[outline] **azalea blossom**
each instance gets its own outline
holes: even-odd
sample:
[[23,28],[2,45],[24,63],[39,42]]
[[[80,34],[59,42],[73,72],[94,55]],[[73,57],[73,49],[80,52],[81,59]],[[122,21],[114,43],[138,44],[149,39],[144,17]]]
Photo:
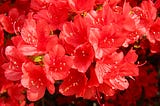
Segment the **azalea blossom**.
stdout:
[[[27,98],[32,101],[34,101],[38,100],[44,96],[46,88],[47,88],[50,93],[53,94],[55,89],[53,84],[48,80],[45,72],[41,67],[30,62],[26,63],[24,63],[22,67],[23,76],[22,77],[21,81],[22,85],[28,89],[27,92]],[[28,67],[33,67],[31,68]]]

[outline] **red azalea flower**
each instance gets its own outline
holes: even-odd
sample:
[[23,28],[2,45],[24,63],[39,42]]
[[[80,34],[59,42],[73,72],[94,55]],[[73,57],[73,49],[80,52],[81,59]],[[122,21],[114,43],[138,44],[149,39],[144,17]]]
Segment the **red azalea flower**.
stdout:
[[96,87],[92,86],[94,87],[87,87],[85,88],[85,92],[83,92],[84,94],[80,96],[83,97],[85,99],[95,100],[97,96],[96,91],[97,91]]
[[95,57],[99,59],[106,55],[111,53],[115,51],[116,49],[122,45],[125,40],[126,35],[125,33],[121,34],[123,33],[117,30],[119,29],[115,26],[113,25],[107,25],[103,27],[102,31],[98,29],[94,28],[93,30],[93,27],[90,31],[89,39],[91,44],[92,44],[93,47],[95,52]]
[[[148,26],[148,25],[153,24],[152,23],[156,18],[156,14],[157,10],[154,6],[153,2],[151,0],[147,1],[142,1],[141,6],[142,7],[134,7],[132,10],[132,11],[131,15],[132,13],[138,16],[140,20],[140,24],[145,26],[145,27],[149,27]],[[149,23],[146,23],[147,22]],[[147,25],[147,26],[146,26],[145,25]]]
[[80,93],[84,94],[81,92],[84,92],[84,89],[87,83],[87,79],[85,75],[86,74],[81,73],[76,70],[72,70],[69,72],[71,72],[67,78],[65,79],[64,80],[62,84],[61,84],[59,89],[60,93],[61,93],[66,96],[73,95],[79,95]]
[[47,86],[48,91],[52,94],[53,94],[55,89],[53,83],[52,83],[48,80],[45,72],[42,68],[41,66],[33,64],[34,63],[28,62],[30,63],[24,63],[22,67],[23,75],[21,81],[22,85],[26,88],[28,88],[27,91],[27,98],[31,101],[36,101],[43,97]]
[[105,96],[109,97],[107,96],[113,96],[115,93],[115,89],[114,89],[107,84],[108,83],[102,83],[104,84],[99,84],[99,86],[95,87],[96,86],[89,87],[89,86],[85,88],[85,92],[84,93],[83,98],[88,99],[98,100],[98,102],[101,98],[101,94],[102,92]]
[[63,36],[59,36],[62,38],[60,39],[64,39],[66,42],[67,43],[71,45],[76,48],[78,46],[81,44],[82,44],[88,41],[88,32],[89,34],[88,29],[86,23],[81,16],[77,15],[79,16],[77,16],[74,18],[74,22],[65,23],[63,26],[63,31],[62,29],[63,33],[62,31],[63,34],[60,34]]
[[37,47],[36,47],[38,50],[39,51],[45,52],[46,50],[46,46],[50,39],[52,39],[52,37],[55,37],[50,34],[52,30],[48,23],[46,21],[42,20],[37,20],[36,30],[38,35],[37,37],[38,37]]
[[57,1],[52,5],[48,7],[48,11],[50,15],[50,17],[49,17],[51,22],[51,26],[52,25],[54,29],[62,29],[62,25],[66,22],[67,22],[68,18],[68,15],[70,10],[68,5],[66,1],[63,1],[59,0],[57,3]]
[[136,61],[138,57],[134,50],[130,50],[127,54],[123,59],[122,61],[118,62],[119,63],[117,68],[118,70],[116,71],[119,71],[119,75],[122,76],[138,76],[139,75],[139,71],[138,66],[134,64]]
[[114,90],[108,83],[104,82],[102,84],[98,82],[98,78],[96,74],[95,70],[93,66],[91,66],[89,70],[90,71],[89,75],[89,79],[88,79],[86,87],[84,88],[84,92],[82,92],[80,96],[84,97],[83,98],[91,99],[95,100],[93,99],[100,99],[100,94],[98,93],[102,93],[107,96],[113,96],[115,92],[115,88]]
[[98,87],[100,83],[99,83],[98,79],[97,74],[95,71],[95,68],[92,64],[89,69],[89,78],[87,84],[87,85],[89,88],[94,87]]
[[0,101],[0,105],[11,106],[13,104],[16,106],[24,106],[25,103],[24,98],[25,100],[25,95],[23,94],[24,92],[24,87],[22,87],[22,85],[18,83],[14,82],[14,83],[9,81],[4,78],[3,79],[2,83],[4,81],[3,87],[1,89],[0,94],[1,96]]
[[[118,89],[123,90],[127,88],[128,86],[128,81],[123,77],[128,76],[137,76],[138,74],[138,69],[136,65],[134,65],[135,60],[137,59],[137,55],[132,51],[130,51],[124,58],[123,55],[120,51],[120,53],[114,53],[110,56],[108,56],[104,57],[101,61],[97,61],[95,70],[99,83],[103,83],[103,81],[108,83],[109,85],[115,89]],[[133,58],[129,59],[127,58],[131,56],[130,55],[133,55]]]
[[[22,40],[24,40],[24,42],[22,41],[19,45],[19,47],[24,55],[32,55],[41,54],[45,52],[46,50],[46,46],[44,45],[47,45],[48,41],[52,36],[49,36],[51,30],[48,24],[48,22],[47,24],[44,20],[40,21],[37,21],[32,18],[32,14],[33,13],[29,14],[28,19],[26,19],[26,20],[23,27],[21,31]],[[44,27],[46,28],[43,28]]]
[[[49,25],[43,20],[42,21],[38,21],[34,20],[32,16],[34,14],[30,13],[28,16],[28,19],[26,19],[23,27],[21,33],[21,35],[24,41],[30,45],[33,45],[35,47],[42,46],[43,44],[43,42],[41,42],[42,38],[44,42],[47,43],[46,39],[47,39],[48,36],[49,38],[50,29]],[[44,28],[45,26],[45,30]]]
[[117,68],[116,65],[117,64],[121,62],[123,58],[123,54],[122,52],[120,53],[115,53],[117,52],[113,53],[110,57],[109,55],[105,56],[102,60],[98,60],[96,63],[95,72],[99,82],[100,83],[102,84],[103,82],[104,76],[109,76],[107,77],[112,78],[118,75],[114,74],[118,72],[114,72],[114,68]]
[[155,40],[160,41],[160,18],[157,18],[155,22],[154,22],[150,28],[149,32],[150,32],[149,36],[147,36],[149,40],[151,43],[155,43]]
[[155,8],[154,3],[150,0],[146,1],[144,0],[141,4],[141,8],[143,9],[145,14],[147,15],[147,19],[149,20],[153,20],[152,21],[156,19],[157,15],[157,9]]
[[53,45],[51,46],[52,45],[48,45],[52,47],[48,49],[51,49],[49,50],[49,54],[46,54],[44,57],[44,62],[47,73],[47,75],[50,79],[52,81],[57,80],[61,80],[68,76],[70,72],[71,64],[72,66],[72,58],[68,56],[65,55],[65,50],[62,45],[58,44]]
[[24,16],[21,12],[21,15],[19,11],[17,8],[11,8],[9,11],[7,17],[5,14],[1,14],[0,17],[0,23],[1,23],[4,30],[10,33],[20,32],[22,26],[24,21]]
[[37,48],[38,39],[38,35],[36,29],[36,21],[32,18],[32,14],[29,14],[28,19],[26,19],[26,20],[23,27],[21,31],[21,35],[24,41],[29,44],[32,45],[36,46]]
[[102,5],[102,9],[96,11],[92,10],[88,13],[87,13],[86,17],[83,18],[86,19],[88,24],[92,24],[90,25],[94,28],[95,27],[101,28],[100,29],[105,25],[107,25],[115,23],[117,19],[116,12],[113,11],[109,5],[108,2],[106,2]]
[[100,84],[99,88],[98,86],[98,91],[104,94],[106,95],[104,96],[113,96],[115,93],[115,89],[114,89],[106,83],[102,83],[104,84]]
[[82,45],[78,46],[75,50],[73,62],[74,62],[74,66],[77,70],[78,69],[79,72],[85,73],[93,61],[94,57],[94,52],[92,47],[91,44],[86,42],[87,43],[85,43]]
[[129,35],[128,33],[125,41],[122,46],[124,47],[128,47],[130,45],[128,44],[133,44],[137,41],[142,37],[144,33],[141,32],[136,29],[137,30],[135,30],[131,32],[129,32]]
[[[117,94],[116,96],[117,100],[116,98],[113,102],[114,105],[120,104],[118,105],[125,105],[129,106],[132,105],[136,105],[136,102],[140,100],[142,101],[142,104],[140,105],[147,105],[144,103],[146,102],[141,99],[142,95],[145,100],[150,100],[148,101],[152,100],[149,98],[155,97],[155,95],[156,95],[158,91],[158,87],[156,86],[157,82],[158,81],[156,77],[157,77],[157,73],[153,66],[151,65],[145,65],[140,67],[140,71],[138,72],[140,72],[138,77],[135,77],[135,78],[134,82],[133,80],[129,80],[130,85],[128,89],[122,93]],[[151,79],[153,80],[150,80]]]
[[53,3],[54,2],[56,1],[54,0],[31,0],[30,3],[30,8],[36,11],[40,11],[41,9],[45,9],[49,6],[48,5]]
[[13,27],[16,35],[20,35],[21,31],[21,30],[23,27],[26,16],[24,15],[20,15],[14,22]]
[[149,0],[150,1],[144,1],[141,3],[141,7],[134,7],[131,12],[132,19],[134,19],[136,24],[136,29],[141,33],[144,35],[150,36],[148,34],[148,28],[150,28],[150,27],[153,23],[156,18],[156,14],[157,12],[156,8],[155,8],[153,3]]
[[129,84],[126,78],[122,76],[117,76],[113,79],[110,79],[109,82],[112,86],[112,89],[116,89],[123,90],[127,89],[129,86]]
[[0,23],[1,23],[4,30],[10,33],[14,33],[13,24],[10,18],[2,14],[0,16]]
[[21,78],[22,72],[21,67],[24,61],[25,62],[27,60],[17,49],[16,47],[12,46],[7,46],[5,52],[5,54],[9,60],[9,61],[8,63],[4,63],[3,66],[2,66],[5,71],[5,77],[10,80],[14,81],[22,79]]
[[53,1],[55,2],[50,5],[49,6],[47,9],[40,10],[37,14],[34,15],[34,18],[38,20],[42,20],[44,19],[48,24],[49,22],[49,24],[53,29],[54,30],[58,29],[62,29],[62,26],[66,21],[67,23],[69,11],[70,10],[68,5],[66,1],[62,1],[58,0],[59,1]]
[[23,101],[25,99],[25,95],[23,94],[24,90],[24,87],[20,84],[14,84],[16,85],[11,85],[13,86],[9,87],[7,91],[9,96],[11,96],[9,97],[18,101]]
[[95,0],[67,0],[68,2],[68,3],[74,12],[79,13],[86,12],[94,8],[92,7],[94,6]]
[[[75,47],[70,44],[67,43],[63,38],[63,33],[60,33],[60,41],[64,48],[65,48],[66,54],[71,55],[71,57],[74,53]],[[61,39],[61,37],[62,37],[62,38]]]

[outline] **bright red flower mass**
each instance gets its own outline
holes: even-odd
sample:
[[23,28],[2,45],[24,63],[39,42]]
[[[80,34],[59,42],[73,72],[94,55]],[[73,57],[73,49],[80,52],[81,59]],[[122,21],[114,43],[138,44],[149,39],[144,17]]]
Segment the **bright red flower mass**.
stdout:
[[[126,104],[130,105],[133,100],[133,105],[138,104],[138,99],[140,99],[145,95],[144,99],[154,97],[159,89],[155,87],[155,83],[159,83],[155,79],[160,67],[159,65],[160,41],[160,21],[159,0],[6,0],[8,1],[2,0],[0,2],[0,77],[0,106],[5,105],[9,106],[12,104],[19,106],[45,105],[50,106],[55,104],[49,102],[54,102],[53,97],[55,100],[63,95],[69,98],[69,96],[91,100],[96,100],[101,105],[107,104],[107,100],[111,95],[115,101],[114,97],[119,92],[123,92],[119,98],[124,98],[126,101],[128,96],[132,99]],[[152,70],[151,73],[144,68],[140,68],[144,66]],[[146,83],[140,81],[142,80],[137,77],[139,76],[145,79]],[[127,89],[129,89],[134,96],[133,99]],[[123,104],[123,102],[118,102],[115,105]],[[77,104],[73,99],[72,104]],[[155,80],[150,82],[150,78]],[[131,91],[132,87],[135,91]],[[149,90],[153,92],[153,94],[149,92]],[[154,67],[149,67],[146,65],[152,66]],[[135,86],[133,80],[136,82]]]

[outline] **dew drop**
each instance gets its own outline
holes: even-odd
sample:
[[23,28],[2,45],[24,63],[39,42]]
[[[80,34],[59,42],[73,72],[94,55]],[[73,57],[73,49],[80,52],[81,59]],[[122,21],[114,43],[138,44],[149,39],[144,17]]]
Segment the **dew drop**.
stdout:
[[60,67],[60,71],[61,70],[64,68]]
[[70,33],[71,37],[73,34],[74,33]]
[[67,63],[63,63],[64,67],[66,64]]
[[38,80],[41,81],[40,77]]
[[111,39],[112,42],[114,42],[114,39]]
[[52,64],[55,65],[55,62]]
[[44,85],[41,81],[40,85]]

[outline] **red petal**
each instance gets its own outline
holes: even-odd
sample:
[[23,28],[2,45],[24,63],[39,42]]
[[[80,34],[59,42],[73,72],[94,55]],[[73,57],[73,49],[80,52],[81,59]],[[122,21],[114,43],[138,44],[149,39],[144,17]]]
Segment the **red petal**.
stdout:
[[34,19],[32,18],[32,14],[29,14],[29,19],[26,20],[23,27],[21,31],[21,35],[24,41],[29,44],[36,46],[37,46],[38,41],[38,37],[36,29],[36,23]]
[[29,63],[24,63],[22,67],[23,74],[21,82],[24,87],[28,88],[27,92],[27,96],[29,100],[34,101],[35,101],[43,97],[45,92],[46,87],[50,88],[49,89],[49,92],[52,93],[54,92],[53,84],[49,82],[49,80],[47,79],[45,71],[43,70],[41,66],[33,64],[32,62],[27,62]]
[[70,6],[74,11],[79,12],[88,11],[92,9],[94,5],[95,1],[96,0],[67,0]]
[[11,63],[7,63],[3,64],[3,66],[4,70],[5,68],[5,73],[4,73],[6,78],[12,81],[16,81],[21,79],[22,74],[21,67],[19,67]]
[[157,14],[157,10],[154,5],[152,1],[150,0],[148,1],[143,1],[141,4],[141,8],[145,10],[149,18],[153,20],[156,18]]
[[116,79],[111,79],[109,80],[111,84],[112,84],[114,89],[124,90],[128,88],[129,84],[127,80],[123,77],[119,77],[121,76],[114,78]]
[[47,88],[50,94],[53,94],[55,92],[55,88],[53,84],[49,82],[48,81]]
[[37,89],[37,91],[27,90],[27,96],[28,100],[32,101],[36,101],[40,99],[44,96],[45,92],[45,87],[40,87],[42,88]]
[[89,88],[90,87],[97,86],[99,85],[99,83],[98,79],[96,75],[95,68],[91,66],[90,71],[90,78],[87,84]]
[[81,16],[77,15],[79,16],[77,16],[74,18],[74,22],[67,23],[63,25],[63,39],[65,39],[66,43],[67,43],[75,47],[79,46],[79,45],[84,43],[88,41],[88,30],[87,26],[88,27],[86,23]]
[[119,74],[121,75],[119,76],[138,76],[139,74],[139,70],[137,65],[130,63],[126,62],[126,63],[120,65],[118,68],[120,70]]
[[95,97],[96,97],[96,88],[94,87],[90,87],[92,88],[86,88],[85,92],[83,96],[84,99],[91,99]]
[[103,79],[106,74],[110,72],[111,72],[111,70],[112,66],[104,63],[102,62],[97,62],[96,65],[95,72],[99,82],[101,85],[103,83]]
[[66,96],[77,94],[78,94],[83,91],[84,88],[86,84],[87,79],[85,75],[85,74],[80,73],[76,70],[71,70],[71,73],[70,74],[64,81],[60,86],[59,90],[60,92],[61,93]]
[[114,90],[108,85],[104,83],[102,84],[98,87],[98,90],[103,93],[107,96],[113,96],[115,94],[115,90]]
[[135,52],[134,50],[130,50],[124,58],[125,61],[131,63],[133,63],[133,65],[136,61],[138,57],[138,56]]
[[86,44],[81,45],[75,49],[74,59],[73,62],[74,60],[74,65],[78,70],[80,72],[85,73],[91,64],[93,60],[94,56],[94,52],[92,46],[88,43],[84,43]]
[[47,75],[49,79],[53,82],[55,80],[61,80],[65,78],[69,75],[71,66],[72,66],[73,62],[71,57],[67,56],[59,57],[61,56],[55,56],[57,57],[49,56],[47,53],[44,57],[44,61],[46,70],[48,74]]
[[19,50],[23,55],[28,56],[32,56],[38,54],[38,51],[36,47],[29,45],[21,45],[19,48]]
[[52,45],[52,50],[49,51],[49,54],[51,58],[57,58],[55,57],[59,58],[63,57],[65,54],[65,50],[63,46],[59,44],[55,44],[57,45]]
[[4,30],[10,33],[14,33],[13,24],[13,23],[10,18],[4,15],[0,15],[0,23],[1,23]]

